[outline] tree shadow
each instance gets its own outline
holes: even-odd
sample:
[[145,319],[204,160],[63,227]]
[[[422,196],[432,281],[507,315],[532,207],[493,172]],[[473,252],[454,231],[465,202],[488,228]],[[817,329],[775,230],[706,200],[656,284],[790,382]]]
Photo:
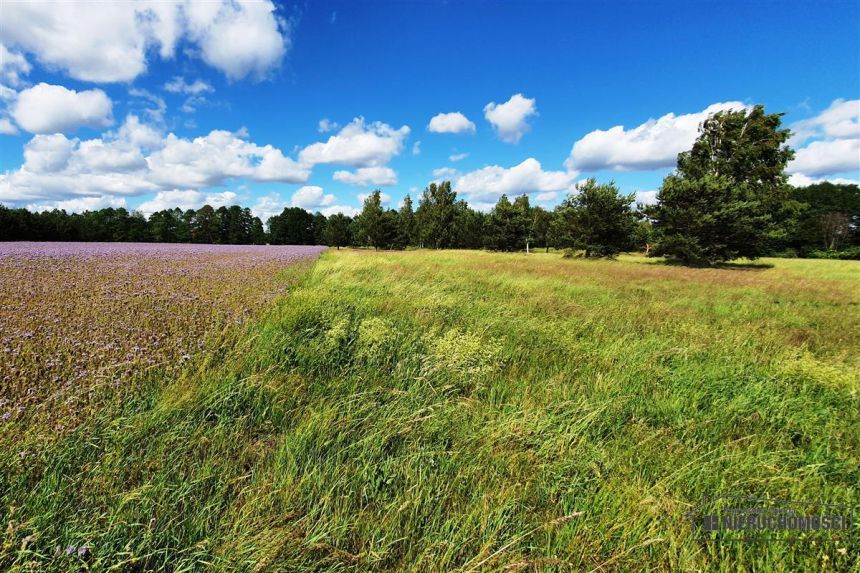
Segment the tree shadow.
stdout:
[[774,264],[770,263],[747,261],[735,261],[712,264],[714,265],[688,263],[672,260],[664,260],[662,261],[655,261],[655,264],[677,267],[704,269],[737,270],[738,271],[762,271],[774,268]]

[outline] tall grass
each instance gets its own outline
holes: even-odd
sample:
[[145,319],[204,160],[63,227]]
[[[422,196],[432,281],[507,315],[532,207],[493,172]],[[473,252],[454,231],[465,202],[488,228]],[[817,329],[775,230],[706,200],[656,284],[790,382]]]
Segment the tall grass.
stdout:
[[0,433],[0,519],[7,525],[0,550],[0,567],[14,570],[327,571],[741,571],[858,570],[858,546],[850,542],[746,544],[703,542],[684,516],[704,494],[725,493],[860,505],[860,358],[860,264],[840,261],[765,261],[774,266],[684,270],[630,257],[614,262],[563,260],[557,255],[507,255],[470,252],[379,253],[342,251],[326,253],[260,321],[246,328],[221,352],[192,362],[180,377],[146,387],[120,405],[107,408],[49,447],[29,452],[28,438]]

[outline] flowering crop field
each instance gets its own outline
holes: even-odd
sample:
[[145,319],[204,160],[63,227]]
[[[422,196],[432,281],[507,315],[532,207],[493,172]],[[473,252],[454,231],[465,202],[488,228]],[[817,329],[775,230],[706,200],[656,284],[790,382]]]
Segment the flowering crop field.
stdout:
[[19,418],[38,419],[56,433],[75,426],[87,403],[102,389],[134,383],[153,370],[179,366],[204,347],[206,339],[220,334],[225,328],[245,321],[287,287],[279,271],[297,262],[318,256],[324,247],[90,243],[0,243],[0,417],[5,423]]

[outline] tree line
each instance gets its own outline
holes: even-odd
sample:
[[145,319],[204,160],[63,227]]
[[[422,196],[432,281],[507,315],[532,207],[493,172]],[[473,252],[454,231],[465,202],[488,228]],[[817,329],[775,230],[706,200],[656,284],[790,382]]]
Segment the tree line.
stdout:
[[823,183],[797,188],[788,184],[785,169],[794,152],[785,144],[791,132],[781,127],[781,114],[766,114],[762,105],[751,110],[718,112],[701,124],[699,136],[691,150],[679,154],[676,170],[663,180],[656,205],[635,205],[633,195],[622,194],[613,182],[599,183],[592,178],[582,183],[553,210],[531,205],[527,194],[510,199],[504,194],[489,213],[477,211],[457,196],[449,181],[431,183],[418,198],[417,208],[408,194],[399,209],[385,209],[378,189],[367,197],[358,216],[313,214],[299,207],[288,207],[264,223],[248,209],[237,206],[213,208],[207,204],[196,210],[167,209],[153,213],[148,219],[138,212],[110,208],[71,215],[59,209],[37,213],[0,206],[0,240],[171,242],[227,244],[318,244],[339,247],[462,249],[484,249],[513,252],[555,248],[582,257],[611,257],[626,251],[642,251],[688,264],[714,264],[742,257],[755,258],[767,255],[860,259],[860,190],[857,185]]

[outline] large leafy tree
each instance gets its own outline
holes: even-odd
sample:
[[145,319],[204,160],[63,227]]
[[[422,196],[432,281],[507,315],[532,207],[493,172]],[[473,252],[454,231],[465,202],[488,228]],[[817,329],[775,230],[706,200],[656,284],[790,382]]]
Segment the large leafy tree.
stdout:
[[631,207],[634,200],[634,195],[621,195],[614,182],[599,185],[594,178],[577,185],[577,192],[569,195],[557,209],[555,222],[557,239],[561,246],[573,247],[583,250],[586,257],[611,257],[631,247],[639,216]]
[[703,122],[699,130],[699,136],[690,151],[679,154],[676,171],[665,178],[658,195],[658,205],[650,211],[655,229],[662,237],[654,252],[687,264],[713,264],[741,257],[755,258],[764,254],[780,236],[788,191],[785,166],[793,158],[793,151],[785,144],[791,132],[781,128],[781,114],[766,114],[763,105],[748,110],[718,112]]
[[419,246],[439,249],[456,247],[456,235],[455,219],[457,214],[457,204],[456,193],[452,190],[450,181],[444,181],[438,184],[433,182],[425,189],[419,202],[419,206],[416,212],[416,230],[419,240]]
[[390,246],[392,233],[391,216],[387,215],[382,205],[380,190],[376,190],[364,200],[362,212],[355,219],[357,239],[360,243],[371,246],[377,249]]
[[339,251],[340,247],[349,245],[351,240],[351,231],[352,219],[341,213],[337,213],[327,218],[325,233],[325,241],[328,246],[335,246]]

